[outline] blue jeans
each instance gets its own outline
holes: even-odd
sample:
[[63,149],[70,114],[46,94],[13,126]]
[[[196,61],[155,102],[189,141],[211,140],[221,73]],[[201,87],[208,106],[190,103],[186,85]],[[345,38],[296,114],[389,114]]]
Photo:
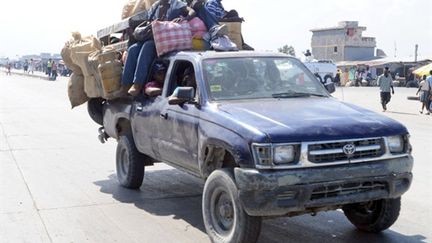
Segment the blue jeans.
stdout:
[[154,41],[151,40],[144,43],[136,43],[132,45],[128,48],[128,52],[126,61],[123,72],[122,79],[122,85],[127,85],[136,84],[143,85],[147,81],[147,77],[150,71],[151,65],[156,57],[156,49]]
[[206,26],[208,30],[210,30],[216,26],[220,25],[219,24],[219,23],[215,17],[203,6],[198,9],[195,9],[197,16],[198,17],[203,21]]

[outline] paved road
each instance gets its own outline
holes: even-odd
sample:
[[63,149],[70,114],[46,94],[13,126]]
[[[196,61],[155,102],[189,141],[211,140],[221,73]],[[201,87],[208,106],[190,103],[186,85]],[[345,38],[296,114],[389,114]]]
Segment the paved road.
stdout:
[[[201,202],[202,181],[170,167],[161,164],[146,169],[145,181],[140,191],[129,191],[118,186],[115,174],[115,140],[103,145],[96,138],[98,126],[89,119],[84,106],[71,110],[67,100],[65,78],[55,82],[28,77],[16,76],[9,77],[0,72],[0,242],[102,242],[209,242],[202,223]],[[265,220],[259,242],[370,242],[432,242],[431,187],[432,163],[432,117],[418,114],[419,102],[406,101],[406,96],[415,94],[415,89],[396,89],[397,93],[385,114],[404,123],[411,132],[415,159],[415,178],[412,189],[404,196],[401,215],[398,221],[390,230],[378,235],[360,233],[353,228],[340,211],[319,214],[315,217],[308,215],[297,217]],[[380,112],[377,89],[371,88],[347,88],[337,92],[335,96],[346,101],[355,103]]]

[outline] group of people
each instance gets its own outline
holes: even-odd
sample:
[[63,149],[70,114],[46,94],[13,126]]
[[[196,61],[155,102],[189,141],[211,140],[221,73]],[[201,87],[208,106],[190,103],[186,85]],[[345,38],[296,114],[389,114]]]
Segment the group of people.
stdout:
[[58,66],[56,62],[50,58],[47,63],[46,75],[48,75],[48,78],[51,80],[55,81],[58,75],[57,70],[58,70]]
[[419,87],[417,91],[417,95],[419,95],[420,102],[422,103],[422,108],[421,106],[420,114],[423,114],[425,107],[426,109],[426,115],[430,115],[432,111],[432,69],[429,74],[431,74],[428,76],[424,75],[419,85]]
[[23,67],[24,73],[33,74],[34,74],[35,67],[35,63],[33,59],[29,59],[31,60],[29,62],[26,58],[23,65]]
[[[170,21],[179,22],[184,20],[189,21],[198,16],[204,23],[209,31],[210,37],[213,40],[219,37],[227,35],[228,31],[226,25],[219,25],[219,20],[232,13],[225,11],[220,0],[186,0],[186,2],[179,0],[159,0],[148,10],[148,17],[149,21],[159,20],[160,21]],[[130,96],[135,96],[141,93],[148,77],[147,76],[156,57],[156,48],[153,40],[144,41],[133,44],[128,48],[121,81],[122,87],[121,92],[127,92]]]
[[[425,75],[423,76],[416,94],[419,95],[419,99],[421,103],[421,107],[420,114],[423,114],[426,108],[426,115],[430,115],[432,111],[432,69],[429,73],[429,76]],[[387,106],[391,99],[391,97],[394,93],[393,80],[388,67],[386,67],[384,73],[380,76],[379,76],[377,80],[377,84],[380,89],[380,93],[381,103],[384,113],[387,109]]]

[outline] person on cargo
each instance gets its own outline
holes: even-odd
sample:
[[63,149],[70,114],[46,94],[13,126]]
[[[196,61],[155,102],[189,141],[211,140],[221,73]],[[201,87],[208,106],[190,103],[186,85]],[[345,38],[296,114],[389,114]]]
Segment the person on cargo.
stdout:
[[[231,22],[242,22],[245,20],[242,18],[240,18],[238,12],[235,10],[226,11],[222,3],[222,0],[208,0],[205,4],[205,8],[210,15],[212,15],[215,20],[219,22],[224,22],[222,21]],[[241,35],[242,47],[243,50],[254,50],[254,48],[253,48],[244,42],[243,35]]]
[[193,8],[199,18],[203,21],[207,28],[211,39],[214,39],[220,36],[227,35],[228,33],[228,29],[226,25],[220,25],[219,22],[218,18],[205,7],[205,3],[204,0],[186,0],[187,3],[189,7]]
[[[143,43],[139,42],[132,45],[128,48],[128,54],[125,63],[125,65],[122,76],[122,89],[127,89],[129,88],[128,93],[133,96],[137,96],[141,91],[148,74],[150,67],[156,56],[156,50],[154,40],[150,40]],[[160,0],[153,5],[148,12],[148,20],[171,21],[191,20],[196,14],[194,10],[186,5],[187,4],[179,0]]]
[[158,63],[156,63],[153,69],[153,74],[152,81],[147,83],[145,86],[144,90],[145,94],[151,97],[153,97],[161,95],[167,70],[166,69],[165,65]]

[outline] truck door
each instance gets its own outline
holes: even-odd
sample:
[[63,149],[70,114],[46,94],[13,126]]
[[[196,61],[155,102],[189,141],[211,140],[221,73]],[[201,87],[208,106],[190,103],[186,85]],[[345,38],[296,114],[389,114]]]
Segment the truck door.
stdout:
[[134,138],[137,148],[140,152],[152,157],[156,159],[160,158],[155,147],[155,142],[157,139],[157,126],[160,119],[159,116],[160,107],[162,107],[163,99],[159,96],[154,98],[147,98],[147,99],[134,102],[133,111],[132,125],[132,129],[134,129]]
[[200,111],[195,104],[171,105],[168,104],[168,98],[174,91],[176,87],[183,86],[193,86],[185,79],[193,77],[195,91],[197,90],[195,70],[192,62],[184,60],[177,60],[174,64],[170,77],[168,85],[164,89],[164,100],[160,110],[158,126],[158,149],[163,160],[174,163],[189,170],[198,171],[198,135]]

